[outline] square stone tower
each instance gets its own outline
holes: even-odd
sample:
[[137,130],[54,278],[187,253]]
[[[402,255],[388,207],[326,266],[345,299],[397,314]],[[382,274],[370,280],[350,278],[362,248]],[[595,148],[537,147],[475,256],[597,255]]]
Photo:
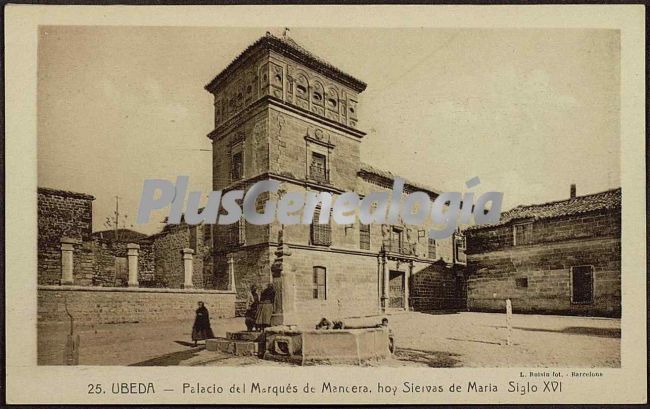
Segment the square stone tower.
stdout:
[[[278,180],[283,185],[279,195],[286,191],[299,190],[327,191],[335,195],[345,191],[355,191],[357,186],[357,175],[360,170],[360,143],[365,133],[357,129],[357,115],[359,95],[366,88],[366,84],[310,53],[287,36],[277,37],[268,33],[247,48],[204,88],[214,96],[214,129],[208,136],[213,142],[213,190],[245,189],[259,180]],[[242,220],[238,225],[214,226],[215,282],[218,289],[230,286],[229,274],[234,274],[240,308],[252,283],[260,287],[274,280],[277,292],[282,292],[281,273],[286,256],[278,255],[283,243],[290,243],[307,248],[326,249],[338,235],[332,229],[329,243],[307,226],[286,226],[281,233],[282,226],[275,224],[260,226],[249,224]],[[312,265],[308,269],[309,282],[296,288],[296,297],[313,298]],[[340,236],[340,246],[356,247],[358,239],[350,238],[347,228]],[[290,296],[284,290],[276,308],[280,313]],[[260,206],[275,194],[260,197]],[[373,292],[370,303],[375,304]]]

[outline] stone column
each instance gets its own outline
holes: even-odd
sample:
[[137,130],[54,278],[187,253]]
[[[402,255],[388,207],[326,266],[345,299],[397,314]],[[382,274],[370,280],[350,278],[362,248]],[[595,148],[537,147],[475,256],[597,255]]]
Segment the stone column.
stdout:
[[133,243],[128,243],[127,246],[128,268],[128,287],[139,287],[138,274],[138,258],[140,245]]
[[193,283],[192,279],[193,273],[193,258],[194,250],[189,248],[183,248],[184,274],[184,281],[183,288],[188,289],[193,288]]
[[382,261],[383,281],[383,290],[382,295],[383,307],[384,313],[389,307],[389,272],[387,269],[385,255]]
[[405,303],[405,310],[408,311],[410,310],[410,305],[409,298],[410,292],[409,285],[409,281],[412,274],[413,268],[413,262],[411,261],[407,270],[405,273],[405,277],[404,288],[405,293],[404,297]]
[[234,258],[231,253],[228,257],[227,261],[228,265],[229,283],[228,290],[232,291],[236,291],[235,273],[234,262]]
[[62,268],[60,285],[74,285],[74,278],[73,274],[74,268],[74,263],[73,259],[74,245],[77,241],[73,239],[65,237],[61,237],[61,264]]

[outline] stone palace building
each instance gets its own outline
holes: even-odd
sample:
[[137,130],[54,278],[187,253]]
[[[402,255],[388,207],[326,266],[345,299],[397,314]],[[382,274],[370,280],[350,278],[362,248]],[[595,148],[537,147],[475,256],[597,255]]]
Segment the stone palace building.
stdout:
[[[278,194],[267,194],[259,200],[259,211],[267,198],[279,199],[283,192],[300,191],[330,192],[334,197],[346,191],[354,191],[360,195],[392,189],[394,174],[362,163],[360,156],[365,133],[357,127],[359,96],[366,88],[366,84],[309,52],[287,36],[277,37],[267,33],[238,56],[205,87],[214,97],[214,130],[208,135],[213,145],[213,190],[245,189],[259,180],[278,180],[282,186]],[[242,220],[238,225],[214,226],[214,271],[217,288],[226,288],[232,267],[240,305],[251,283],[261,286],[273,281],[278,294],[274,322],[289,324],[315,324],[320,317],[340,318],[377,314],[389,310],[455,308],[462,304],[464,285],[461,271],[453,266],[463,259],[463,240],[431,241],[425,226],[338,224],[280,225],[277,221],[269,225],[251,225]],[[433,189],[407,181],[404,192],[426,191],[433,201],[439,194]]]
[[[428,238],[428,226],[339,224],[286,225],[253,225],[243,221],[230,225],[166,225],[159,233],[149,236],[126,230],[92,232],[92,195],[40,187],[38,193],[39,250],[38,254],[39,320],[68,320],[62,303],[65,299],[77,319],[101,322],[149,321],[165,310],[184,317],[198,299],[206,301],[214,317],[242,315],[251,283],[261,288],[272,281],[277,289],[274,323],[314,325],[323,315],[331,319],[377,315],[388,311],[457,309],[465,307],[464,239],[458,232],[453,238],[435,241]],[[396,175],[361,162],[361,148],[365,133],[357,127],[359,95],[367,85],[307,51],[290,38],[267,34],[243,51],[204,88],[214,95],[214,130],[208,135],[213,145],[213,190],[245,189],[259,180],[278,180],[282,185],[275,197],[291,191],[329,192],[335,197],[350,190],[362,197],[371,192],[391,191]],[[433,200],[439,195],[435,189],[406,180],[403,194],[422,190]],[[268,193],[260,197],[260,210],[267,198],[279,200]]]

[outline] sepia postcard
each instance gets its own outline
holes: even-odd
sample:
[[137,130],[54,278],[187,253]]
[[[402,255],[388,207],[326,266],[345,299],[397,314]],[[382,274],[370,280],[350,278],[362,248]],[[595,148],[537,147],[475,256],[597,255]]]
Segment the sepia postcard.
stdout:
[[644,9],[641,5],[491,6],[55,6],[10,5],[5,8],[6,220],[6,400],[11,403],[136,404],[274,404],[647,403]]

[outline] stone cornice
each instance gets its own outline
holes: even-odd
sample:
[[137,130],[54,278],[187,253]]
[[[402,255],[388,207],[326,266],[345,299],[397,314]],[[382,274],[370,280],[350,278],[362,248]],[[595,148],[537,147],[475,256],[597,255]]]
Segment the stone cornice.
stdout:
[[271,172],[264,172],[252,177],[240,180],[229,185],[221,189],[224,192],[236,189],[240,189],[261,180],[268,180],[270,179],[283,181],[320,191],[324,191],[341,194],[346,191],[331,185],[325,185],[312,182],[308,180],[304,180],[285,175],[278,174]]
[[214,142],[222,138],[229,133],[231,129],[247,121],[253,116],[253,112],[263,107],[266,102],[270,106],[279,107],[290,112],[298,114],[325,126],[333,128],[360,139],[364,137],[366,133],[357,129],[350,127],[320,116],[296,106],[289,105],[274,97],[266,95],[260,98],[244,109],[218,126],[206,136]]

